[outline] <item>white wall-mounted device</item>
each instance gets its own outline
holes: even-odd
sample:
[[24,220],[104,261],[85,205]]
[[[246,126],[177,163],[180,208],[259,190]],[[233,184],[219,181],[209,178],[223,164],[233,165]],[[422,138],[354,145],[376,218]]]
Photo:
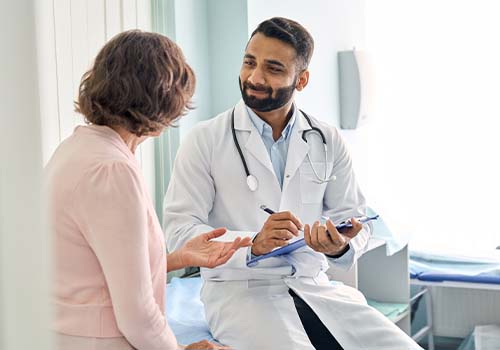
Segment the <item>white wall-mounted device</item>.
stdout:
[[370,99],[371,91],[370,87],[372,84],[372,75],[370,72],[368,58],[366,52],[356,50],[338,51],[339,85],[340,123],[341,129],[355,129],[365,121],[370,113],[371,104]]

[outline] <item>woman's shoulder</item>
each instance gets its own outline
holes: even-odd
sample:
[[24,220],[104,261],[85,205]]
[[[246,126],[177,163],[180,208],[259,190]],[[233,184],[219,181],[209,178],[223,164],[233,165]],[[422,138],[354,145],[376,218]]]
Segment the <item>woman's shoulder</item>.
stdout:
[[45,171],[46,178],[49,184],[57,184],[57,187],[69,190],[76,188],[80,182],[93,182],[96,186],[102,181],[111,177],[116,179],[125,178],[132,179],[140,182],[140,168],[135,158],[125,145],[121,146],[117,140],[109,139],[98,134],[90,133],[80,127],[69,137],[61,143],[54,153],[47,165]]

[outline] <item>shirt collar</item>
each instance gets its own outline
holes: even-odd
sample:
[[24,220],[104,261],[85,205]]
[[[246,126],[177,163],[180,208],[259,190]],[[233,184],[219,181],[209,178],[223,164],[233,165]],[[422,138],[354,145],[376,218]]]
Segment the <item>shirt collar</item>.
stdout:
[[[271,126],[263,120],[251,109],[245,105],[248,114],[252,122],[261,136],[263,135],[266,128],[271,128]],[[294,102],[292,106],[293,110],[293,113],[287,124],[287,126],[283,129],[282,133],[282,137],[286,140],[289,136],[294,125],[295,121],[297,118],[297,109]]]

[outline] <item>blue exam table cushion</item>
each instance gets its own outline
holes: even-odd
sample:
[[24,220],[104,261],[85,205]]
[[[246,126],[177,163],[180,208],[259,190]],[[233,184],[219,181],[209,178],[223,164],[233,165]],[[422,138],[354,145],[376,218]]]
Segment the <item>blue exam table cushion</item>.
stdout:
[[202,285],[201,278],[198,277],[194,278],[173,278],[167,286],[166,301],[166,314],[169,325],[177,338],[178,343],[186,345],[206,339],[210,341],[214,341],[206,321],[204,307],[200,299],[200,293]]
[[496,284],[500,284],[500,275],[495,272],[493,273],[486,273],[475,275],[452,274],[448,273],[432,272],[425,272],[418,275],[418,280],[425,281],[439,282],[448,281],[464,282],[475,283]]
[[500,284],[500,262],[483,262],[473,263],[469,261],[448,260],[424,259],[416,257],[411,257],[410,262],[410,278],[422,281],[437,282],[449,281],[475,283],[496,284]]

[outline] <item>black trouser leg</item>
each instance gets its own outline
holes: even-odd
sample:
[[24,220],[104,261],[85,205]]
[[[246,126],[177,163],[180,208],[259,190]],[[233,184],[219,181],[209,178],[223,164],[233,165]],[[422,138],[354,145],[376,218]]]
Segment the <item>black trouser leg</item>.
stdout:
[[341,346],[315,313],[304,300],[301,299],[293,290],[289,289],[289,293],[292,297],[299,317],[309,339],[316,350],[344,350]]

